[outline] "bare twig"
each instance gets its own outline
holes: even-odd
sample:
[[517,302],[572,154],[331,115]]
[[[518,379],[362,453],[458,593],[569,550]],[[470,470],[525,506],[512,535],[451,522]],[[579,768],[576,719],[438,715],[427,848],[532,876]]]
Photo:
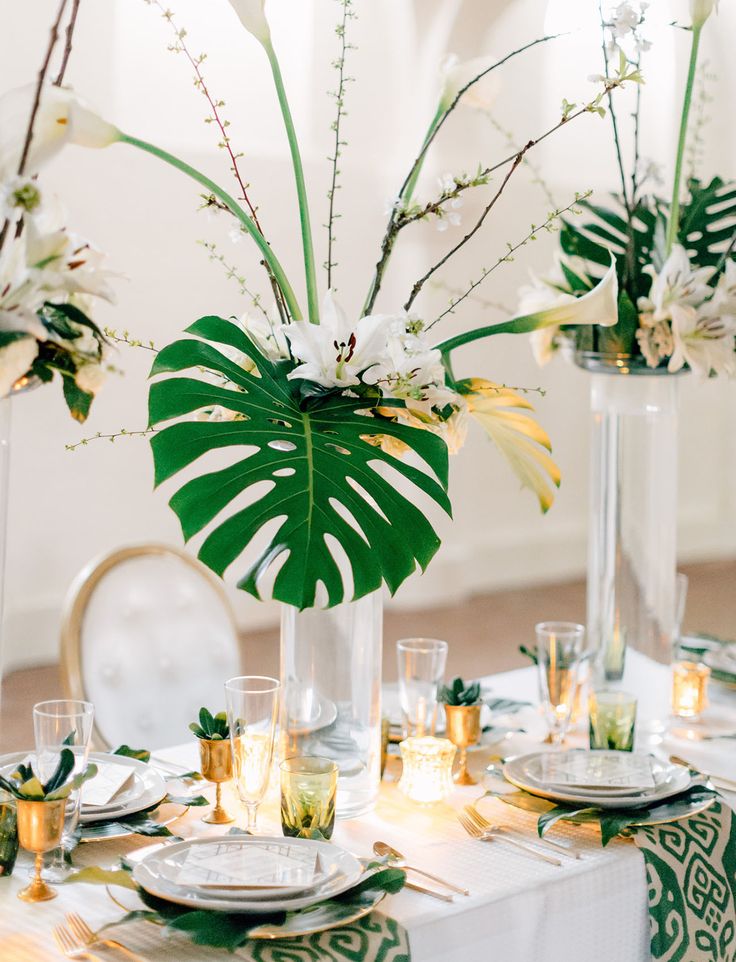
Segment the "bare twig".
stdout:
[[[548,184],[544,178],[540,169],[536,164],[527,157],[523,158],[523,165],[529,170],[532,175],[532,183],[537,184],[544,195],[545,199],[553,208],[557,208],[557,201],[554,197]],[[508,147],[516,152],[520,149],[520,145],[516,141],[511,131],[505,127],[489,112],[487,115],[489,121],[496,130],[505,137]]]
[[73,36],[75,30],[77,18],[81,0],[73,0],[70,17],[65,34],[65,44],[60,67],[59,72],[52,85],[60,87],[62,85],[72,50]]
[[87,446],[90,442],[100,440],[107,440],[112,443],[119,438],[124,437],[142,437],[154,433],[158,430],[156,427],[150,427],[140,430],[128,430],[123,428],[118,432],[110,434],[104,434],[99,432],[90,437],[82,439],[78,442],[64,445],[66,450],[72,452],[81,446]]
[[335,29],[340,41],[340,53],[335,65],[338,72],[338,87],[334,95],[337,108],[336,117],[332,125],[334,136],[334,154],[328,158],[331,164],[331,184],[327,195],[329,203],[328,220],[326,225],[328,236],[327,259],[325,263],[328,289],[332,287],[332,269],[337,266],[333,259],[333,248],[335,241],[334,222],[339,216],[335,211],[335,202],[336,192],[339,188],[338,181],[339,170],[338,165],[341,154],[341,147],[346,145],[341,139],[341,121],[345,115],[344,106],[346,85],[352,78],[346,76],[345,69],[347,50],[353,48],[347,41],[346,36],[347,20],[356,16],[351,12],[352,0],[339,0],[343,8],[342,19]]

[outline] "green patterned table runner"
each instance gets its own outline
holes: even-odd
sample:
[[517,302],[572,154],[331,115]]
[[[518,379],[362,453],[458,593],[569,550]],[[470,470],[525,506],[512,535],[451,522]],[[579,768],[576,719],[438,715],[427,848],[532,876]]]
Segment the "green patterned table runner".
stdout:
[[718,801],[705,811],[684,820],[657,826],[653,825],[635,829],[633,837],[646,862],[651,938],[652,958],[658,962],[732,962],[736,959],[736,816],[723,801]]

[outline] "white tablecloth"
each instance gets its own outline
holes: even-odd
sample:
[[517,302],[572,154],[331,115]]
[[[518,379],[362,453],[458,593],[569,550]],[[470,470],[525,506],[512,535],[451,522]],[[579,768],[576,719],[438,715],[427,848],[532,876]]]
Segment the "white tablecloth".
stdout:
[[[552,836],[572,841],[583,856],[578,860],[563,857],[562,868],[547,864],[499,844],[483,844],[466,837],[453,812],[480,795],[479,787],[457,789],[446,804],[424,808],[409,803],[390,782],[384,784],[377,810],[364,818],[338,822],[333,841],[360,855],[369,855],[374,840],[388,841],[419,866],[467,886],[473,894],[448,905],[407,890],[385,899],[380,910],[399,921],[409,933],[412,962],[592,962],[649,962],[649,930],[643,858],[633,843],[615,839],[604,851],[594,828],[561,825]],[[57,900],[37,905],[22,904],[15,896],[27,873],[20,867],[11,879],[0,879],[0,961],[5,962],[40,962],[60,959],[50,932],[68,911],[78,911],[95,928],[122,915],[101,887],[86,885],[60,886]],[[180,936],[164,939],[160,930],[143,922],[119,930],[124,942],[153,961],[202,962],[229,957],[224,953],[195,946]],[[630,653],[625,685],[640,696],[640,718],[666,717],[670,671]],[[682,755],[711,772],[736,778],[736,742],[691,742],[667,741],[663,747]],[[485,679],[494,695],[536,700],[536,681],[533,669],[523,669]],[[76,860],[79,865],[115,863],[119,855],[150,844],[150,840],[136,838],[122,842],[102,842],[81,846]],[[531,837],[536,819],[490,798],[480,803],[487,814]],[[502,743],[505,754],[539,746],[536,712],[528,712],[529,735],[518,735]],[[223,830],[201,824],[201,810],[193,809],[172,827],[178,835],[215,834]],[[732,719],[736,731],[736,695],[714,692],[713,716]],[[258,828],[265,834],[281,834],[274,796],[263,805]],[[196,745],[190,744],[158,755],[194,767],[196,763]],[[136,900],[134,893],[120,889],[120,900],[131,906]],[[489,751],[478,750],[474,761],[482,767]]]

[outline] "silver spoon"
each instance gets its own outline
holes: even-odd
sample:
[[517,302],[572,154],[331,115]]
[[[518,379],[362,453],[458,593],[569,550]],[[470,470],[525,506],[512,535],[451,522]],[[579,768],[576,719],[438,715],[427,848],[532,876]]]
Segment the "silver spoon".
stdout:
[[407,864],[403,854],[385,842],[378,841],[373,844],[373,853],[380,857],[385,857],[391,862],[397,866],[423,876],[445,887],[450,890],[466,896],[470,894],[468,890],[457,886],[443,879],[425,871]]

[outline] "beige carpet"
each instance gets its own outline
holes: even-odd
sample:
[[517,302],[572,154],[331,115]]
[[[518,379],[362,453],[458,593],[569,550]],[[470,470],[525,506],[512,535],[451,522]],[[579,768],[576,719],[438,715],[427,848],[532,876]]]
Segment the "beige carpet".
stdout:
[[[475,597],[462,604],[412,611],[388,612],[385,619],[384,638],[384,678],[391,681],[396,675],[395,641],[403,637],[424,636],[443,638],[450,642],[447,675],[476,676],[510,669],[525,663],[518,651],[518,645],[533,643],[533,624],[544,619],[585,620],[585,593],[582,581],[505,591]],[[690,580],[684,630],[699,630],[730,638],[736,638],[736,561],[708,563],[683,567]],[[35,702],[61,695],[58,666],[49,666],[14,672],[4,680],[0,724],[0,750],[23,750],[32,742],[31,708]],[[246,669],[249,673],[278,673],[278,630],[243,636]]]

